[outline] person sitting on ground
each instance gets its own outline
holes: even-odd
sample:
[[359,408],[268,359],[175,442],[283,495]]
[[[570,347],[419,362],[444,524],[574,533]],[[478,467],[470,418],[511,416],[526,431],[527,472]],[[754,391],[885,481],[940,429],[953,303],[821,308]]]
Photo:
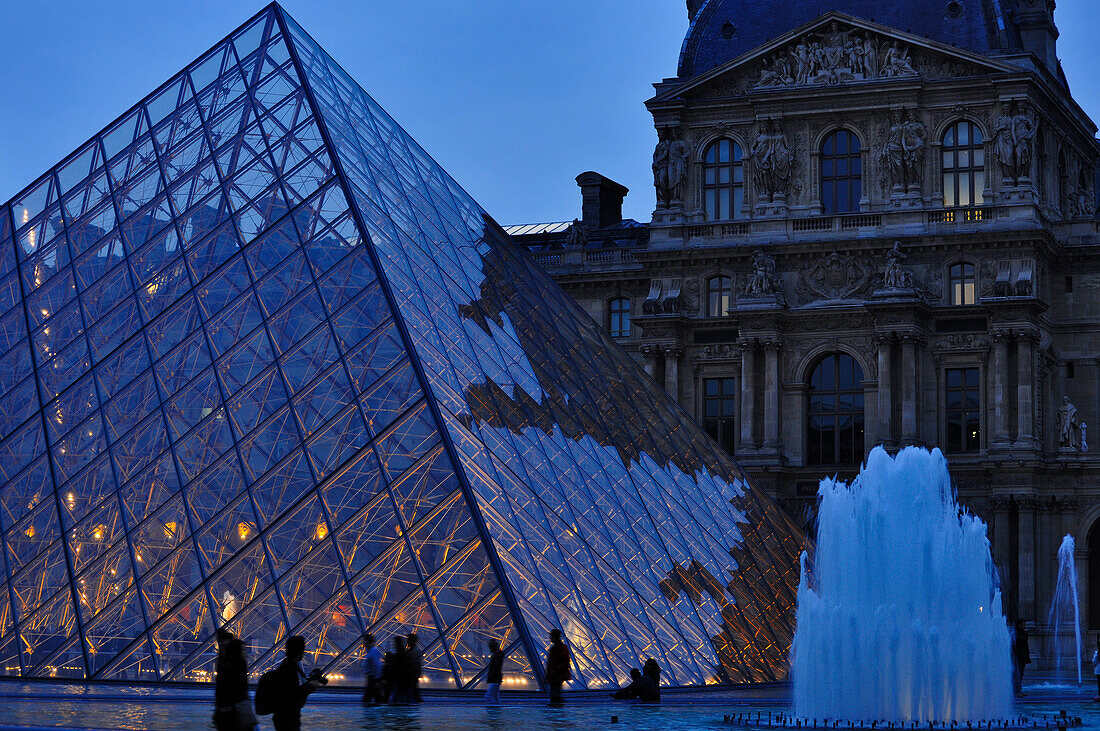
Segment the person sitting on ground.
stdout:
[[635,700],[638,698],[639,684],[642,678],[642,672],[637,668],[632,668],[630,672],[631,676],[631,681],[628,685],[613,693],[612,698],[618,700]]
[[487,687],[485,698],[486,704],[500,704],[500,698],[499,693],[502,682],[503,666],[505,656],[499,640],[493,639],[488,644],[491,654],[486,674],[486,681]]
[[647,703],[656,703],[660,702],[660,678],[661,670],[656,660],[652,658],[648,658],[643,665],[642,676],[642,682],[639,688],[639,701]]

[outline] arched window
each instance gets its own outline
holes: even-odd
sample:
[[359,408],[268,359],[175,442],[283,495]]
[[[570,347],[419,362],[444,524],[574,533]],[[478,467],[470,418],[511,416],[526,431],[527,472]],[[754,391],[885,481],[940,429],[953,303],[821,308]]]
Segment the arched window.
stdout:
[[982,131],[970,121],[960,121],[950,126],[945,133],[942,145],[942,158],[944,203],[945,207],[961,207],[982,205],[985,186],[984,169],[985,164]]
[[948,281],[950,294],[950,304],[954,306],[976,304],[976,285],[975,268],[973,264],[962,262],[950,265]]
[[703,195],[706,220],[710,221],[735,219],[740,217],[743,203],[744,173],[741,147],[736,142],[724,138],[715,141],[707,147],[704,159],[704,172]]
[[724,317],[732,306],[732,281],[730,277],[718,275],[707,280],[707,317]]
[[617,298],[611,300],[609,304],[609,332],[612,337],[617,338],[630,337],[632,333],[631,318],[631,300],[628,298]]
[[813,370],[810,381],[807,415],[807,465],[856,465],[864,456],[864,413],[863,372],[856,360],[847,354],[839,353],[825,356]]
[[821,190],[824,213],[829,215],[858,212],[862,195],[861,148],[858,138],[848,130],[837,130],[826,138],[822,146],[821,163]]

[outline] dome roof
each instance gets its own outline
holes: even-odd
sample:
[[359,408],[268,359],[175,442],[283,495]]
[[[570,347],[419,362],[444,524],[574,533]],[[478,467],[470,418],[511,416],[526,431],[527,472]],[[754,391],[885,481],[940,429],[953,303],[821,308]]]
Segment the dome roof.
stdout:
[[682,48],[678,72],[680,78],[689,78],[713,69],[831,11],[839,12],[973,52],[988,53],[1009,50],[1017,45],[1002,0],[907,0],[895,3],[885,3],[879,0],[721,0],[707,0],[692,22]]

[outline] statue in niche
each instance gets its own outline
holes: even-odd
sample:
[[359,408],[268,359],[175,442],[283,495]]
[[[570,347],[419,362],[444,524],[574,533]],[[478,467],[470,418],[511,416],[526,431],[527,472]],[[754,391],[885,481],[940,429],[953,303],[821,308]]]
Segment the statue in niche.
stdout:
[[776,294],[778,287],[775,272],[776,264],[775,259],[758,247],[754,252],[753,261],[753,272],[748,281],[745,288],[746,295],[753,296],[764,296]]
[[761,125],[756,139],[750,152],[753,160],[753,172],[758,200],[764,203],[785,201],[787,188],[790,179],[793,154],[784,134],[775,119],[771,119],[766,125]]
[[670,200],[669,191],[669,181],[668,177],[670,149],[669,133],[662,129],[659,133],[659,141],[656,146],[653,154],[652,169],[658,207],[666,206]]
[[913,285],[912,273],[903,266],[909,257],[901,249],[901,242],[895,242],[891,251],[886,254],[887,263],[884,275],[884,289],[912,289]]
[[1030,177],[1030,173],[1033,150],[1033,145],[1037,130],[1034,120],[1022,104],[1018,111],[1015,103],[1011,103],[1006,110],[1003,106],[1002,111],[996,122],[994,132],[994,154],[1001,169],[1004,182],[1011,184]]
[[682,202],[683,187],[688,177],[688,169],[691,153],[690,144],[677,137],[670,142],[668,157],[668,189],[670,202]]
[[924,158],[926,143],[926,133],[924,125],[915,119],[915,114],[911,111],[893,115],[893,123],[889,129],[881,157],[889,172],[894,193],[918,193],[923,179]]
[[887,45],[883,54],[883,61],[881,71],[882,77],[896,77],[916,75],[916,71],[912,65],[908,49],[895,40],[892,44]]
[[1063,396],[1062,404],[1059,410],[1059,448],[1082,451],[1083,435],[1083,426],[1079,421],[1077,409],[1070,401],[1068,396]]

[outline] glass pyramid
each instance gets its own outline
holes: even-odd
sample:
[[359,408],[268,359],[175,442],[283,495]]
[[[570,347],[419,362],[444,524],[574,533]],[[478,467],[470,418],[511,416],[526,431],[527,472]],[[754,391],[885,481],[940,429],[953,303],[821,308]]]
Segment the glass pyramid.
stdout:
[[483,683],[489,639],[501,639],[508,652],[506,688],[540,688],[546,634],[560,626],[574,652],[577,688],[610,688],[652,655],[671,685],[777,680],[786,674],[802,535],[717,447],[373,100],[277,5],[271,5],[0,209],[0,532],[0,672],[8,676],[179,681],[211,679],[215,628],[225,626],[247,641],[255,674],[278,662],[286,635],[306,635],[310,662],[351,683],[359,675],[360,636],[418,632],[429,686],[471,689]]

